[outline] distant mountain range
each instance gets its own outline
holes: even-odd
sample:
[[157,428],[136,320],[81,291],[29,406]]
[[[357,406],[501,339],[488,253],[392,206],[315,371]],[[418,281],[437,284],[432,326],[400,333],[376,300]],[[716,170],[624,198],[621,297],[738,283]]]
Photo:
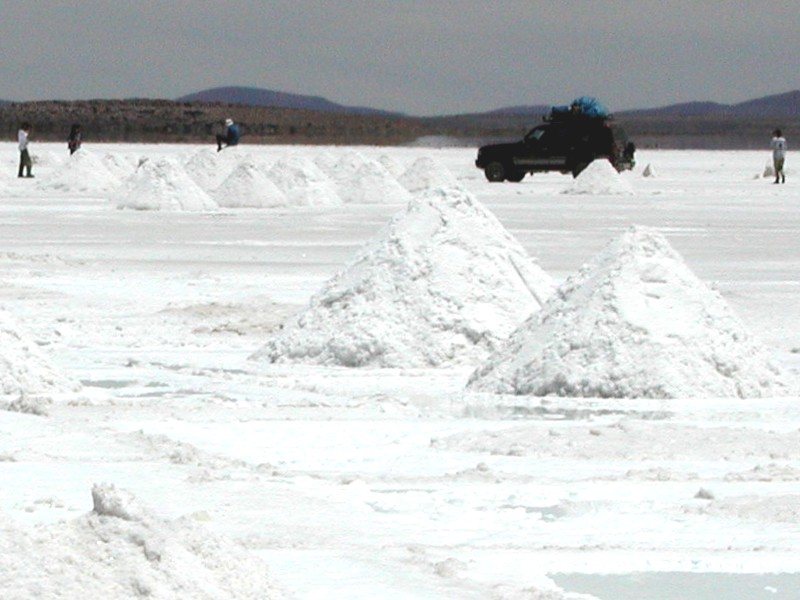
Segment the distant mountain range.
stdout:
[[[319,96],[304,95],[250,87],[229,86],[212,88],[185,95],[174,100],[178,102],[220,103],[246,106],[309,110],[327,113],[338,113],[359,116],[408,117],[406,114],[358,106],[349,106],[336,103]],[[617,117],[707,117],[711,116],[746,117],[773,117],[800,118],[800,89],[789,92],[762,97],[735,104],[724,104],[712,101],[679,103],[655,108],[613,111]],[[455,117],[521,117],[546,115],[550,110],[552,105],[537,104],[505,107],[485,112],[466,115],[440,115]],[[0,99],[0,106],[13,103]]]
[[[735,104],[723,104],[715,102],[691,102],[674,104],[656,108],[631,110],[616,112],[616,116],[635,117],[704,117],[717,115],[721,116],[764,117],[800,117],[800,89],[780,94],[767,96]],[[485,113],[496,116],[518,116],[547,114],[552,106],[546,105],[532,105],[530,106],[516,106],[503,108]]]
[[230,86],[213,88],[182,96],[175,100],[179,102],[195,102],[237,104],[251,106],[282,108],[309,110],[324,112],[343,113],[355,115],[392,116],[406,116],[398,113],[363,107],[345,106],[328,100],[322,97],[289,93],[259,88]]
[[[351,114],[393,116],[407,116],[401,113],[396,113],[363,107],[346,106],[332,102],[322,97],[288,93],[258,88],[229,86],[213,88],[176,98],[180,102],[216,102],[254,106],[299,109]],[[719,115],[726,116],[800,117],[800,89],[784,93],[767,96],[735,104],[724,104],[710,101],[681,103],[654,108],[619,111],[616,116],[646,117],[677,116],[695,117]],[[551,105],[540,104],[505,107],[477,114],[491,116],[512,116],[543,115],[549,112]]]

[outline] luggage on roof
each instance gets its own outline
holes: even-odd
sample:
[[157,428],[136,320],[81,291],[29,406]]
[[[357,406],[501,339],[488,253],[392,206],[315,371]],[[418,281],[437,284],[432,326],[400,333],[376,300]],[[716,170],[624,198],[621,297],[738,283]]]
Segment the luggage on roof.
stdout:
[[606,119],[610,118],[610,114],[607,108],[594,97],[587,96],[583,96],[576,99],[569,105],[552,106],[550,114],[550,120],[561,120],[577,116],[595,119]]

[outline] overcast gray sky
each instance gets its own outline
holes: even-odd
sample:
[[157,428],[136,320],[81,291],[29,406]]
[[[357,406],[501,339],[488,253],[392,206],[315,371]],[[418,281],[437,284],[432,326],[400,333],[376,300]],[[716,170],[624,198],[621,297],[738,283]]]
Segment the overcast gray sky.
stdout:
[[800,7],[795,0],[614,0],[226,0],[35,0],[19,2],[4,0],[0,21],[0,99],[17,100],[148,97],[171,98],[212,87],[242,85],[324,97],[334,102],[398,111],[414,115],[434,115],[484,111],[512,105],[567,103],[577,95],[597,95],[612,111],[698,100],[732,103],[800,88]]

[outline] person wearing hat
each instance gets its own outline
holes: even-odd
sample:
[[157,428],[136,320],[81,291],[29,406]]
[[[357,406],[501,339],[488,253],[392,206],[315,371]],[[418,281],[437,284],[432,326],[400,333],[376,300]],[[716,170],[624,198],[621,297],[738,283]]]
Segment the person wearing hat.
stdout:
[[225,146],[234,146],[238,144],[240,136],[240,131],[238,126],[231,118],[225,120],[225,135],[217,134],[216,138],[218,147],[217,151],[219,152]]

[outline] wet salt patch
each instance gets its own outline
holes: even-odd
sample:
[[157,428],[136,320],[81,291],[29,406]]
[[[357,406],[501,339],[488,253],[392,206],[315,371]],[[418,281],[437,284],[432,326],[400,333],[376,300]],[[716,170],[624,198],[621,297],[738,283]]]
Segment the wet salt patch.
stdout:
[[660,234],[648,228],[634,227],[611,243],[562,286],[543,310],[526,321],[514,334],[510,342],[472,375],[469,388],[478,391],[541,396],[628,397],[675,398],[680,397],[759,397],[791,393],[787,383],[765,348],[749,334],[722,297],[699,280]]
[[[674,600],[679,597],[683,600],[795,600],[797,591],[800,587],[800,573],[758,573],[654,571],[638,569],[630,573],[597,574],[554,572],[547,575],[564,590],[574,593],[591,594],[593,598],[612,598],[616,600],[641,600],[644,596],[649,600]],[[622,563],[629,562],[623,559]],[[677,589],[680,595],[676,596]]]
[[563,193],[579,195],[583,194],[590,195],[626,195],[633,194],[633,189],[628,181],[624,180],[607,159],[596,159],[589,164]]
[[339,273],[326,283],[303,312],[291,320],[253,358],[275,362],[299,362],[347,366],[400,367],[437,366],[472,362],[501,345],[514,328],[543,302],[552,291],[552,281],[485,207],[462,189],[436,189],[414,199]]
[[[730,461],[756,460],[771,464],[777,456],[785,460],[797,460],[800,456],[800,432],[796,431],[781,433],[732,427],[704,427],[679,424],[623,420],[609,425],[575,426],[568,427],[530,425],[510,427],[503,430],[470,432],[439,439],[432,442],[432,447],[445,450],[457,450],[504,456],[531,456],[545,458],[590,459],[596,461],[615,460],[645,461],[710,460],[723,455]],[[632,479],[660,479],[659,472],[645,472],[634,470],[629,473]],[[668,471],[662,474],[671,480],[672,476]]]
[[169,158],[145,161],[129,179],[118,193],[117,207],[141,210],[196,211],[212,210],[218,207],[215,201],[187,175],[178,162]]

